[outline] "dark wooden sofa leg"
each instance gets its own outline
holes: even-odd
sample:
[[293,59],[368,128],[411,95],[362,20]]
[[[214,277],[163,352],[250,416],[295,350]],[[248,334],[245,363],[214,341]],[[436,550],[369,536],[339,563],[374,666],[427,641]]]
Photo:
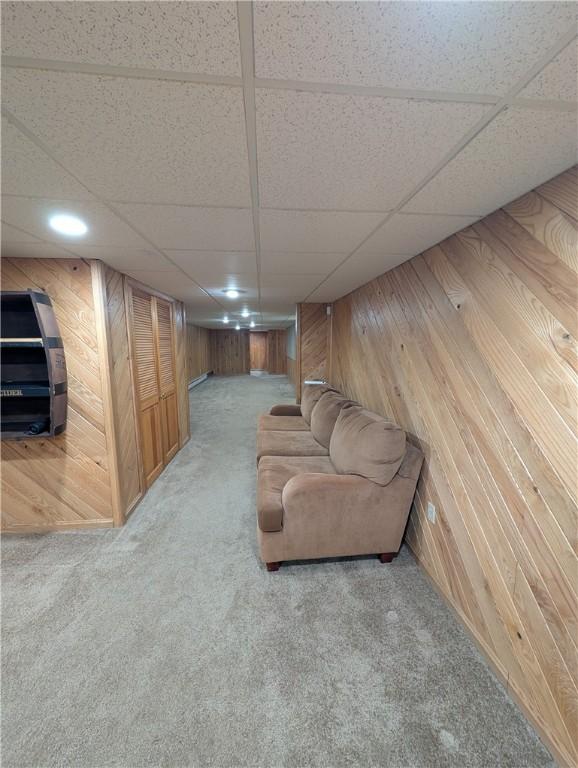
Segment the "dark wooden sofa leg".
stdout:
[[274,572],[279,570],[281,563],[279,562],[268,562],[267,561],[266,566],[268,572]]
[[391,563],[397,553],[382,553],[378,555],[378,556],[382,564],[383,563]]

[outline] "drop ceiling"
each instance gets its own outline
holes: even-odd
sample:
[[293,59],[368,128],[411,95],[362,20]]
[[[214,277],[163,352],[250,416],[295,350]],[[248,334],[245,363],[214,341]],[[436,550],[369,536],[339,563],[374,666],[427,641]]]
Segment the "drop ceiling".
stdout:
[[[146,284],[186,301],[189,322],[218,327],[225,311],[235,320],[246,305],[259,327],[284,327],[291,321],[296,301],[332,301],[576,163],[577,157],[577,7],[575,3],[509,2],[257,2],[17,2],[2,3],[3,103],[2,132],[2,253],[6,256],[41,258],[98,258]],[[64,238],[48,229],[48,217],[57,210],[71,212],[86,220],[90,231],[81,241]],[[243,292],[233,301],[223,294],[231,286]]]

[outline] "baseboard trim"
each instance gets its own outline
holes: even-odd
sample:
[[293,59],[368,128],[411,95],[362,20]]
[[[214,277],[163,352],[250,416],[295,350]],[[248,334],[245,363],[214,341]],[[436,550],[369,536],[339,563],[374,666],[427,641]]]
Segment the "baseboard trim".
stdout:
[[545,746],[561,768],[577,768],[571,756],[561,751],[553,739],[546,725],[522,697],[508,678],[507,672],[502,670],[501,664],[491,651],[470,622],[448,598],[442,590],[435,579],[426,566],[407,542],[406,543],[411,553],[433,587],[453,613],[457,620],[463,624],[481,653],[488,663],[498,681],[504,688],[506,692],[517,705],[539,736]]
[[207,372],[192,380],[188,385],[188,389],[190,390],[205,381],[208,377],[210,372]]
[[6,534],[40,533],[38,534],[53,532],[59,530],[68,530],[88,528],[99,528],[114,527],[114,523],[112,518],[104,518],[96,520],[70,521],[58,521],[43,525],[20,524],[4,525],[0,528],[0,533]]

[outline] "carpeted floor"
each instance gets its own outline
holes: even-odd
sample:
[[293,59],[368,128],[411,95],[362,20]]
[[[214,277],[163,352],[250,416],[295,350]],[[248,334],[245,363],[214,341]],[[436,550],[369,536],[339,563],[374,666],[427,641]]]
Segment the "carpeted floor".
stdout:
[[278,573],[268,574],[257,559],[255,535],[255,431],[257,415],[274,403],[291,401],[291,390],[285,377],[212,378],[191,392],[192,439],[163,473],[124,529],[5,538],[2,544],[3,767],[8,768],[55,766],[189,767],[277,766],[506,767],[554,766],[549,755],[406,550],[389,566],[370,558],[284,566]]

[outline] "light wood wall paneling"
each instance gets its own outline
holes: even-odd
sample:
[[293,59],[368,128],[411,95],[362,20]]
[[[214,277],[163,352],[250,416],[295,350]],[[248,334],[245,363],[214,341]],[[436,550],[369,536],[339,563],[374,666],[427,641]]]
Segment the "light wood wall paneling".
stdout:
[[297,304],[298,323],[297,344],[298,355],[299,383],[298,397],[300,402],[301,388],[304,381],[310,379],[325,379],[328,374],[328,365],[331,347],[330,331],[331,327],[331,316],[327,314],[327,304],[311,303]]
[[189,383],[205,373],[209,373],[211,369],[210,358],[210,353],[209,330],[204,328],[188,324],[186,328],[187,360],[187,377]]
[[131,513],[143,495],[143,486],[139,463],[137,420],[131,362],[124,287],[124,276],[113,269],[105,266],[107,324],[109,337],[111,386],[114,417],[116,428],[117,454],[121,499],[121,507],[125,518]]
[[[578,665],[577,444],[576,394],[578,389],[576,330],[578,186],[574,168],[334,303],[329,378],[332,383],[373,410],[395,418],[421,446],[426,456],[408,526],[407,539],[420,562],[467,626],[505,684],[563,765],[577,764]],[[322,321],[321,313],[300,307],[302,345],[309,343],[307,329]],[[301,351],[302,379],[309,377],[306,348]],[[430,501],[436,505],[436,523],[430,523],[425,512]],[[324,360],[320,343],[314,359]]]
[[64,344],[68,374],[68,398],[67,429],[62,435],[46,440],[2,441],[2,530],[7,531],[43,531],[64,528],[111,525],[113,517],[110,441],[114,439],[104,412],[102,357],[99,350],[99,335],[102,331],[102,306],[96,309],[91,265],[81,260],[35,259],[17,259],[3,258],[1,266],[3,290],[25,290],[29,288],[47,292],[52,302]]
[[220,375],[250,374],[250,354],[249,331],[243,330],[209,330],[210,344],[210,355],[211,367],[215,374]]
[[189,381],[188,374],[188,339],[186,319],[186,310],[183,302],[177,301],[174,306],[175,330],[175,346],[176,380],[178,403],[179,441],[179,447],[183,447],[190,438],[190,420],[188,386]]
[[284,330],[269,330],[267,333],[267,371],[271,374],[287,374],[287,347],[286,340],[287,332]]
[[268,370],[268,339],[267,332],[254,332],[250,331],[250,366],[251,370],[260,370],[264,371]]
[[297,391],[297,361],[287,355],[286,360],[287,375],[292,384],[295,391]]

